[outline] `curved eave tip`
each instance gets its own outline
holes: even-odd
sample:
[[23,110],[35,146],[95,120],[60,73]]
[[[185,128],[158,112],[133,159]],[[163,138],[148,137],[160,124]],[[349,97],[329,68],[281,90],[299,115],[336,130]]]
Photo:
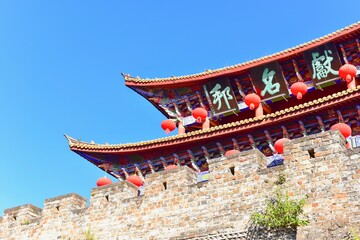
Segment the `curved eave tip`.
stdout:
[[121,73],[121,74],[126,82],[127,81],[129,80],[130,77],[131,79],[131,75],[129,74]]
[[75,144],[73,143],[77,141],[73,138],[65,134],[64,135],[64,136],[68,141],[69,146],[71,147]]

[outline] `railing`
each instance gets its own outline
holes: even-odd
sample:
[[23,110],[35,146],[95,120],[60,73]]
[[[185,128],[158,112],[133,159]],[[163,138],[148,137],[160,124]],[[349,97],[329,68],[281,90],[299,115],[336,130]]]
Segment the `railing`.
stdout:
[[198,176],[197,181],[200,182],[204,182],[208,181],[209,173],[209,171],[206,171],[198,173]]
[[360,135],[355,135],[357,136],[352,136],[348,138],[348,142],[349,142],[352,148],[356,148],[360,147]]
[[280,165],[282,165],[284,161],[283,156],[280,154],[275,154],[272,156],[267,157],[267,166],[268,168]]

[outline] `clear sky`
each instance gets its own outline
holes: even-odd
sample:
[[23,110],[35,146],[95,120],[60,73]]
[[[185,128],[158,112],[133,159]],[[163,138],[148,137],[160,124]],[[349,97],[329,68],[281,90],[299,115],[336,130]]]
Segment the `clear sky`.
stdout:
[[335,1],[331,0],[315,1],[249,1],[229,0],[215,1],[205,0],[160,1],[110,0],[106,1],[74,0],[35,1],[0,0],[0,217],[5,209],[28,203],[42,207],[44,199],[75,192],[89,199],[91,189],[104,173],[70,150],[63,134],[67,134],[77,139],[99,143],[125,143],[153,139],[165,136],[160,126],[163,116],[148,102],[131,90],[125,87],[121,72],[142,77],[167,77],[173,75],[185,75],[236,64],[283,50],[328,34],[360,20],[359,15],[355,10],[359,5],[358,1]]

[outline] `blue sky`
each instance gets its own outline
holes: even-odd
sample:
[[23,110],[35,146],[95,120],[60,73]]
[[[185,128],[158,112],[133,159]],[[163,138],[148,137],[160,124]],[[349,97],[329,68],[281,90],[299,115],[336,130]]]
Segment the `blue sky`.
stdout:
[[229,1],[192,0],[174,1],[44,1],[30,1],[0,0],[0,217],[4,209],[28,203],[43,207],[43,199],[74,192],[88,198],[98,178],[104,176],[103,172],[69,150],[64,134],[86,141],[93,140],[98,143],[125,143],[164,137],[160,124],[164,117],[148,102],[131,90],[125,87],[121,72],[142,77],[165,77],[173,75],[185,75],[236,64],[289,48],[335,31],[360,20],[354,9],[358,6],[358,1]]

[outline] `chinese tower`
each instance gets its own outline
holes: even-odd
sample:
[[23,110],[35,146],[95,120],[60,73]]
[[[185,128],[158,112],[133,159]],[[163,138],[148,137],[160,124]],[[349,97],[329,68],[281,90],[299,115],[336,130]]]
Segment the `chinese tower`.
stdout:
[[290,140],[329,130],[334,124],[342,123],[351,128],[351,135],[348,139],[348,148],[360,146],[356,136],[360,134],[359,118],[360,114],[358,79],[360,64],[360,24],[358,23],[328,35],[283,51],[247,62],[215,70],[207,70],[201,73],[183,76],[151,79],[135,77],[124,73],[125,85],[146,99],[169,120],[163,122],[163,129],[169,131],[177,126],[179,135],[135,143],[119,144],[97,144],[78,141],[66,135],[70,149],[92,163],[120,180],[124,180],[130,175],[137,174],[145,181],[148,174],[164,170],[169,165],[188,166],[200,174],[199,180],[206,179],[208,159],[225,156],[231,150],[240,152],[252,149],[259,149],[267,158],[268,168],[282,163],[281,150],[277,149],[276,141],[284,138]]

